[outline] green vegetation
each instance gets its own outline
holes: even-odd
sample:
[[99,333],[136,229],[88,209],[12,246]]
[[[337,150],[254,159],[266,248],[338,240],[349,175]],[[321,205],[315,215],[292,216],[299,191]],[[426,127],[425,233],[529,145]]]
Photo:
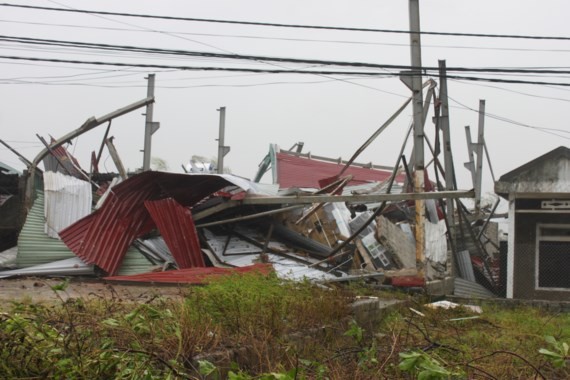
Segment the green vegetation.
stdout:
[[[206,286],[189,288],[182,299],[155,298],[144,304],[110,299],[74,299],[47,304],[15,303],[0,312],[0,378],[123,379],[229,379],[237,380],[349,379],[440,379],[569,378],[570,315],[554,313],[534,308],[522,307],[510,310],[491,305],[483,305],[484,314],[476,315],[464,308],[447,310],[426,308],[424,297],[406,296],[405,304],[389,313],[371,327],[364,327],[353,319],[350,304],[356,295],[376,293],[362,285],[345,288],[325,288],[306,283],[284,282],[273,276],[245,275],[219,279]],[[53,288],[56,294],[67,291],[65,282]],[[391,296],[384,291],[379,297]]]

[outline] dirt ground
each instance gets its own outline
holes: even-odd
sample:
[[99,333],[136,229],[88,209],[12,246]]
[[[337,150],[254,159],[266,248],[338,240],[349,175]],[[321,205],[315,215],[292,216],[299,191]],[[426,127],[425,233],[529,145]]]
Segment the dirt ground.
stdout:
[[0,309],[9,305],[11,301],[40,303],[64,300],[71,298],[99,298],[114,299],[120,301],[145,302],[158,296],[173,298],[182,298],[187,287],[175,285],[141,285],[108,283],[102,280],[88,279],[71,279],[65,290],[55,291],[52,287],[62,283],[62,279],[30,277],[10,279],[0,279]]

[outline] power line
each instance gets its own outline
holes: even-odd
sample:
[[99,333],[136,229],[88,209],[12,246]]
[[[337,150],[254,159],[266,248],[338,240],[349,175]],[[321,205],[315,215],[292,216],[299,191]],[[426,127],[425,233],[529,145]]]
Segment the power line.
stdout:
[[[394,43],[365,41],[345,40],[315,39],[305,38],[279,37],[258,36],[252,35],[209,33],[199,33],[175,31],[170,31],[155,29],[145,29],[141,27],[138,29],[133,29],[109,27],[68,24],[54,23],[32,22],[8,20],[0,20],[3,23],[11,23],[29,25],[86,29],[114,31],[154,33],[173,35],[187,35],[205,37],[216,37],[246,39],[266,40],[273,41],[304,42],[338,44],[361,45],[401,47],[409,49],[409,43]],[[464,49],[496,51],[542,52],[563,53],[570,53],[570,49],[550,49],[528,48],[519,48],[503,46],[499,47],[478,46],[422,44],[422,48],[453,49]],[[192,42],[200,42],[193,40],[188,40]]]
[[[118,12],[99,11],[35,6],[4,3],[0,3],[0,6],[9,7],[50,11],[78,13],[114,16],[143,18],[193,22],[200,22],[260,26],[305,29],[332,30],[362,32],[386,33],[401,34],[410,34],[411,32],[407,30],[343,27],[291,24],[260,22],[229,20],[195,18],[171,16],[164,16]],[[509,34],[462,33],[454,32],[445,32],[423,31],[418,34],[427,35],[491,38],[527,39],[540,40],[570,40],[570,37],[564,36],[515,35]]]
[[[158,33],[169,35],[169,36],[197,43],[217,49],[226,53],[230,53],[235,54],[234,52],[223,49],[216,46],[204,43],[200,41],[193,40],[183,37],[178,34],[167,32],[163,32],[136,25],[114,20],[100,16],[96,15],[94,16],[99,17],[109,21],[116,22],[126,25],[133,26],[140,29],[151,31]],[[338,79],[347,84],[348,84],[373,90],[375,91],[389,94],[399,96],[398,94],[359,83],[352,82],[348,80],[344,79]],[[272,62],[257,61],[260,63],[265,64],[276,67],[287,68],[283,66]],[[74,9],[70,7],[53,0],[47,0],[60,6],[64,6],[68,9]],[[329,79],[336,79],[331,77],[321,74],[316,74],[314,75]]]
[[[340,75],[382,77],[405,76],[413,75],[413,72],[390,73],[367,71],[358,72],[350,71],[329,71],[278,69],[265,69],[247,68],[225,67],[187,66],[181,66],[158,64],[139,64],[115,62],[91,61],[86,61],[62,59],[33,57],[11,56],[1,55],[0,59],[16,60],[21,61],[53,62],[79,64],[80,65],[91,65],[146,68],[159,69],[171,69],[185,71],[217,71],[240,72],[279,74]],[[483,81],[500,83],[523,84],[542,85],[565,86],[570,86],[570,83],[556,82],[532,81],[490,78],[466,76],[446,75],[446,78],[452,79],[476,81]],[[435,77],[439,77],[439,74],[431,74]]]
[[[334,78],[315,81],[286,81],[272,82],[241,84],[209,84],[187,85],[172,86],[170,85],[163,85],[157,86],[157,88],[164,89],[183,89],[206,88],[242,88],[257,87],[279,85],[301,85],[318,84],[344,80],[340,78]],[[18,84],[23,85],[35,85],[58,86],[82,86],[89,87],[112,88],[146,88],[146,85],[135,85],[137,84],[127,85],[130,83],[136,83],[132,81],[127,82],[97,83],[97,84],[77,82],[51,81],[33,81],[14,78],[0,78],[0,83],[14,85]],[[393,93],[390,93],[397,96],[406,97],[406,96]],[[354,80],[359,78],[350,78]]]
[[463,81],[457,80],[450,80],[457,83],[483,87],[497,89],[503,91],[514,93],[530,97],[538,98],[543,99],[561,101],[566,102],[570,102],[570,99],[555,97],[545,96],[519,91],[514,90],[501,87],[497,86],[487,85],[475,83],[464,83]]
[[87,65],[102,65],[107,66],[130,67],[168,69],[172,69],[184,71],[224,71],[281,74],[309,74],[344,75],[375,76],[393,76],[398,75],[393,73],[363,72],[335,71],[315,71],[284,69],[264,69],[246,68],[224,67],[181,66],[158,64],[138,64],[115,62],[91,61],[85,61],[64,59],[32,57],[12,56],[1,55],[0,59],[31,61],[42,62],[52,62],[67,63]]
[[[110,19],[97,14],[92,14],[93,16],[112,22],[135,27],[140,29],[149,31],[168,35],[175,38],[181,39],[202,45],[222,51],[229,53],[229,51],[225,50],[209,44],[194,40],[178,35],[167,32],[163,32],[157,31],[151,28],[143,27],[133,24],[121,21]],[[76,9],[66,5],[57,2],[52,0],[47,0],[52,2],[61,6],[65,6],[65,10],[75,11]]]
[[[198,57],[216,58],[238,60],[251,60],[261,62],[283,62],[301,64],[322,65],[379,69],[406,70],[416,70],[420,69],[426,73],[430,71],[438,72],[440,68],[432,67],[423,67],[419,68],[406,65],[400,65],[378,64],[359,62],[333,61],[310,59],[306,59],[275,57],[251,55],[231,54],[206,52],[174,49],[165,49],[124,45],[116,45],[97,43],[90,43],[74,41],[45,39],[0,35],[0,41],[37,45],[58,46],[91,49],[98,49],[116,51],[176,55]],[[451,72],[499,73],[526,74],[570,74],[570,70],[566,67],[510,68],[486,67],[488,68],[448,67],[446,71]]]
[[[527,124],[511,119],[498,115],[486,112],[484,117],[487,117],[510,124],[522,127],[539,131],[545,133],[553,135],[565,139],[570,139],[570,137],[561,135],[558,133],[564,133],[569,134],[570,132],[565,130],[553,128],[540,127]],[[479,111],[464,104],[453,98],[448,95],[448,98],[457,104],[461,106],[461,108],[474,112],[479,113]]]

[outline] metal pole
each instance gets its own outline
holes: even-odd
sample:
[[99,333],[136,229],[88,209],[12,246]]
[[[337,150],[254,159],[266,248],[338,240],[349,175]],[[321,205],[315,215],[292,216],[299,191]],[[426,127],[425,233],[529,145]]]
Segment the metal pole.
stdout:
[[[121,116],[154,102],[154,98],[150,97],[141,100],[122,108],[107,114],[99,118],[92,117],[86,120],[81,127],[78,128],[60,138],[50,145],[50,149],[55,149],[70,140],[79,136],[92,129],[113,119]],[[26,212],[32,207],[32,198],[34,194],[34,186],[37,167],[39,163],[50,151],[45,147],[34,159],[28,170],[28,178],[26,182],[25,206]]]
[[[421,60],[420,18],[419,11],[419,0],[409,0],[410,40],[412,75],[413,109],[414,131],[414,193],[424,193],[424,144],[423,111],[423,98],[421,69],[422,65]],[[425,201],[418,198],[415,202],[415,218],[416,226],[415,230],[416,244],[416,267],[418,271],[418,277],[423,277],[424,273],[425,251],[424,253],[425,241]]]
[[[151,146],[153,130],[153,103],[149,103],[146,108],[145,121],[145,128],[143,158],[143,171],[147,171],[150,170],[151,154]],[[154,98],[155,78],[155,74],[149,74],[148,78],[147,98]]]
[[485,100],[480,100],[479,105],[479,116],[478,131],[477,152],[476,150],[477,158],[475,191],[476,195],[475,200],[475,208],[477,215],[480,211],[481,202],[482,182],[482,174],[484,138],[484,129],[485,107]]
[[473,145],[471,137],[470,126],[465,126],[466,141],[467,143],[469,161],[465,163],[464,162],[465,169],[466,168],[470,171],[472,179],[473,188],[477,187],[476,186],[476,176],[475,169],[474,152]]
[[218,149],[218,155],[217,170],[218,174],[223,174],[224,166],[224,156],[229,152],[230,148],[225,146],[224,141],[225,143],[225,115],[226,107],[221,107],[217,110],[220,112],[219,128]]
[[[440,88],[439,98],[441,103],[441,108],[440,125],[442,130],[445,176],[445,190],[454,190],[454,171],[451,145],[449,115],[449,109],[447,89],[446,68],[446,60],[439,60]],[[449,222],[452,226],[454,223],[454,206],[452,200],[447,200],[446,211],[449,216]]]

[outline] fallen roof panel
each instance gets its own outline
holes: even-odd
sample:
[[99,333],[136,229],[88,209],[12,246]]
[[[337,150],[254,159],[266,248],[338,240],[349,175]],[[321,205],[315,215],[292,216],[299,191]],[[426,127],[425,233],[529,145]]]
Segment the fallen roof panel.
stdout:
[[173,256],[176,263],[180,269],[196,267],[205,267],[204,259],[202,254],[197,232],[190,210],[182,206],[170,197],[162,200],[152,201],[145,201],[144,205],[151,215]]
[[0,271],[0,278],[5,278],[24,275],[29,276],[39,276],[43,275],[56,276],[81,275],[90,275],[94,274],[94,269],[93,265],[87,265],[79,257],[73,257],[71,258],[55,261],[50,263],[33,266],[22,269],[4,271]]
[[120,281],[154,283],[196,284],[203,284],[216,277],[225,276],[240,273],[257,273],[267,275],[273,271],[273,267],[269,264],[257,264],[239,268],[220,268],[214,267],[190,268],[160,272],[152,272],[129,276],[117,276],[104,278],[105,280],[114,281]]
[[247,187],[247,181],[242,179],[226,175],[182,174],[148,171],[131,177],[116,185],[100,209],[63,230],[59,234],[64,243],[78,256],[90,264],[95,264],[111,275],[115,275],[127,249],[135,239],[151,231],[155,225],[144,205],[144,201],[161,199],[171,197],[183,206],[191,206],[213,193],[238,182],[242,186]]

